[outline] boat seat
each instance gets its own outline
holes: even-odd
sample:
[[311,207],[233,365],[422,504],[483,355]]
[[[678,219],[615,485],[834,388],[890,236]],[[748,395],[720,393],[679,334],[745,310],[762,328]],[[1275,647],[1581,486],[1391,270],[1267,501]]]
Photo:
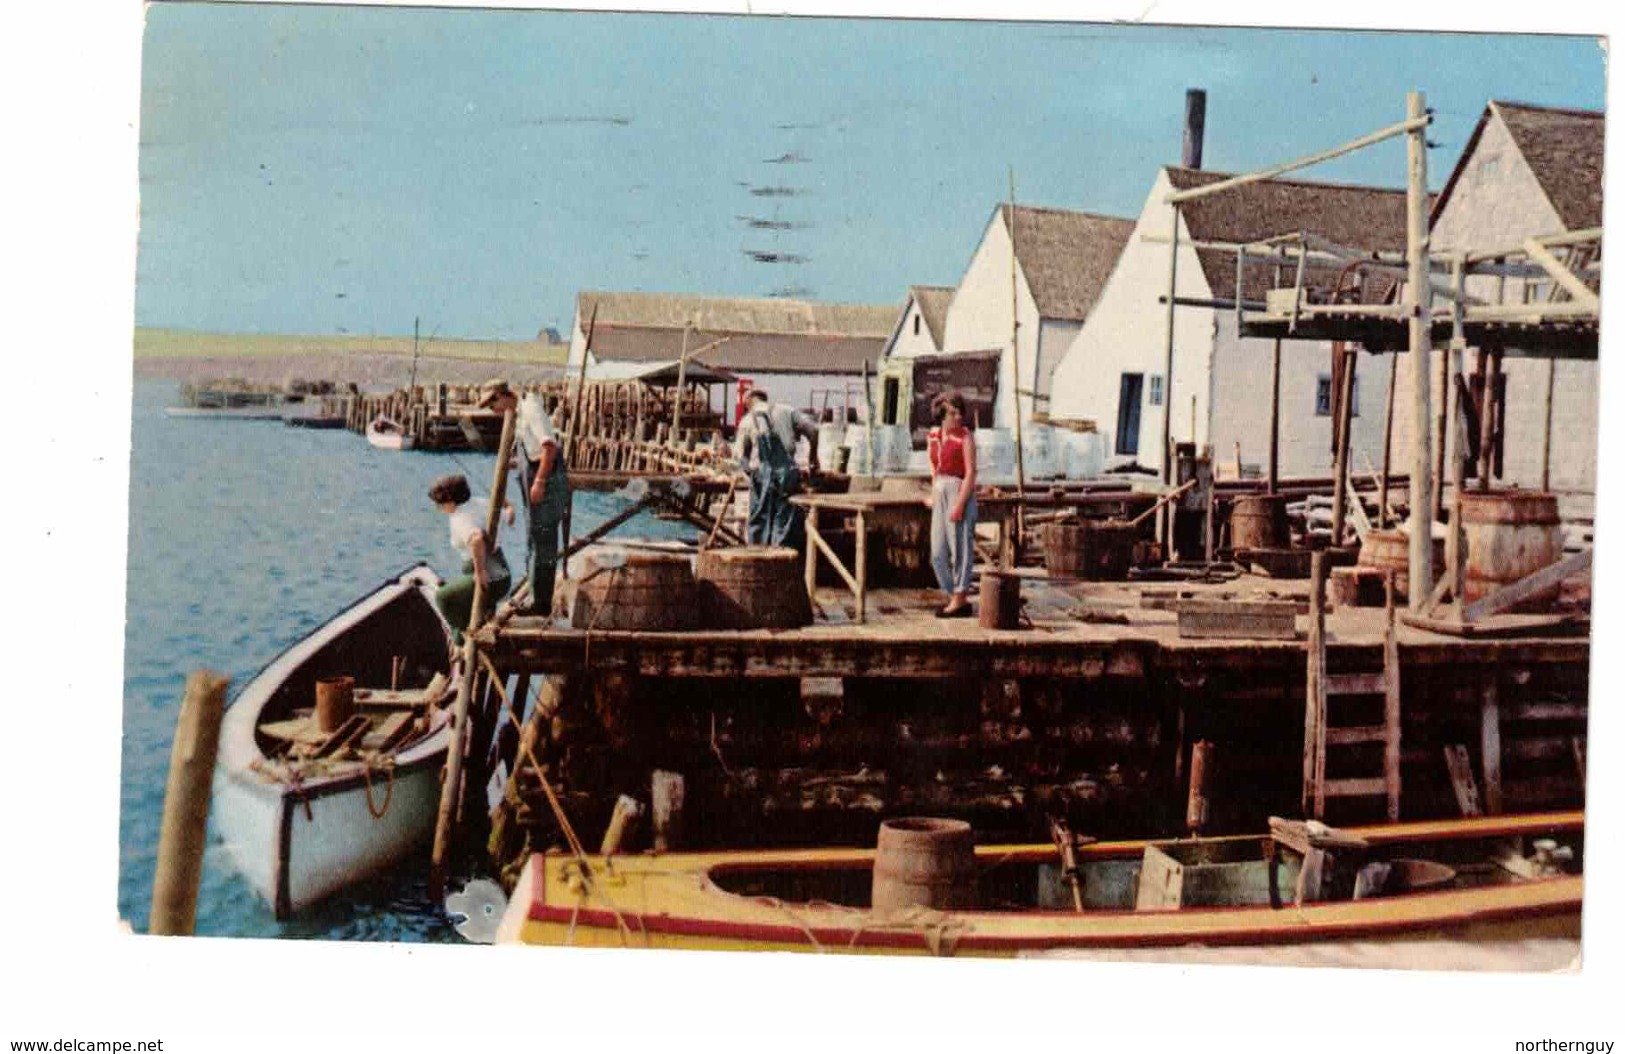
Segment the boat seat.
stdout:
[[1283,907],[1279,886],[1279,871],[1282,849],[1294,853],[1302,860],[1294,892],[1294,903],[1299,905],[1322,900],[1325,892],[1327,876],[1336,859],[1334,853],[1359,861],[1371,846],[1366,840],[1314,821],[1296,821],[1271,816],[1269,820],[1270,837],[1264,844],[1264,853],[1268,864],[1270,903],[1276,909]]

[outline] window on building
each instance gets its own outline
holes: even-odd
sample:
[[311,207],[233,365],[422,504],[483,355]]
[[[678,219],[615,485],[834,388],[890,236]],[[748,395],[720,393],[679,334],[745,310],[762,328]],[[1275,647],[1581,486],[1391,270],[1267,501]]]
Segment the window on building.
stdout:
[[[1315,402],[1315,415],[1320,416],[1331,416],[1333,412],[1333,395],[1332,378],[1330,374],[1320,374],[1317,379]],[[1359,377],[1355,376],[1351,396],[1351,416],[1356,417],[1360,416]]]
[[1150,406],[1161,406],[1164,402],[1163,376],[1154,374],[1148,377],[1148,398]]
[[917,312],[913,319],[913,333],[916,337],[920,334],[921,328],[921,317]]

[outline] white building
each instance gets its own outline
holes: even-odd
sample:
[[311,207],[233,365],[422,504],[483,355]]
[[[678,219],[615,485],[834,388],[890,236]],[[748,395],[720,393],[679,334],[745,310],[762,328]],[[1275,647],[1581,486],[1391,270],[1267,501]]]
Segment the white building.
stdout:
[[[1492,100],[1486,108],[1432,209],[1431,248],[1435,254],[1516,247],[1526,238],[1597,228],[1602,225],[1604,116],[1601,112],[1554,109]],[[1565,513],[1582,514],[1595,490],[1598,441],[1598,364],[1594,361],[1558,361],[1555,368],[1550,483],[1564,499]],[[1548,361],[1507,355],[1503,364],[1506,380],[1502,483],[1538,489],[1541,481]],[[1483,275],[1469,280],[1467,293],[1495,299],[1497,279]],[[1401,414],[1395,429],[1396,450],[1410,450],[1410,422]],[[1441,406],[1438,381],[1440,349],[1429,372],[1434,412]],[[1402,369],[1398,400],[1408,400],[1409,371]],[[1464,364],[1470,373],[1475,366],[1471,353]]]
[[[1171,439],[1211,446],[1220,467],[1235,463],[1238,443],[1243,464],[1263,466],[1268,456],[1273,342],[1239,338],[1232,309],[1182,306],[1175,311],[1172,383],[1165,379],[1171,215],[1169,193],[1218,182],[1224,174],[1171,166],[1160,170],[1124,251],[1087,320],[1054,370],[1052,411],[1057,417],[1093,419],[1107,438],[1108,456],[1160,469],[1164,414],[1171,413]],[[1183,204],[1176,276],[1176,298],[1198,301],[1233,300],[1236,292],[1235,254],[1192,247],[1192,243],[1250,243],[1297,232],[1316,234],[1342,246],[1368,250],[1404,250],[1406,196],[1400,191],[1274,178]],[[1287,340],[1282,345],[1280,471],[1283,477],[1329,475],[1333,466],[1333,344]],[[1381,466],[1389,360],[1360,351],[1357,360],[1350,466],[1357,473]],[[1304,281],[1314,298],[1325,299],[1339,281],[1380,282],[1311,266]],[[1243,276],[1243,301],[1262,301],[1265,290],[1277,284],[1273,267],[1254,263]]]
[[[1054,415],[1050,391],[1056,366],[1090,314],[1134,226],[1130,220],[1048,208],[1021,206],[1014,207],[1015,289],[1012,297],[1011,206],[1001,204],[993,211],[979,243],[947,309],[940,352],[945,356],[998,352],[997,391],[992,420],[976,424],[1013,427],[1016,385],[1020,387],[1023,419],[1030,419],[1034,413]],[[1010,355],[1014,308],[1016,342],[1013,372]]]
[[[678,359],[685,348],[700,362],[739,375],[741,379],[763,388],[777,401],[816,411],[863,405],[861,378],[865,368],[873,372],[897,318],[896,305],[855,305],[780,299],[749,299],[637,293],[583,292],[578,294],[567,368],[575,371],[587,351],[586,328],[594,324],[589,366],[603,362],[652,363]],[[732,423],[734,406],[725,413]]]

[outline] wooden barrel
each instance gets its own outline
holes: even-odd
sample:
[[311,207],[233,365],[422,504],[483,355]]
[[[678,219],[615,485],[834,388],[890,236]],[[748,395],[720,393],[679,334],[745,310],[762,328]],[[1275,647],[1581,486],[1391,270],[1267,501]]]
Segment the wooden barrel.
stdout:
[[1044,526],[1041,533],[1047,570],[1051,576],[1097,580],[1123,580],[1134,561],[1134,545],[1138,532],[1135,527],[1123,521],[1060,521]]
[[[1394,573],[1396,602],[1405,602],[1409,596],[1409,535],[1407,531],[1374,529],[1367,532],[1360,546],[1356,565]],[[1436,582],[1445,568],[1444,539],[1434,538],[1432,546],[1433,577]]]
[[1233,500],[1230,513],[1230,545],[1233,550],[1248,549],[1283,549],[1291,542],[1286,512],[1286,498],[1278,495],[1242,495]]
[[792,628],[808,625],[812,620],[812,612],[802,576],[803,564],[801,555],[793,548],[749,548],[706,549],[698,554],[695,575],[704,605],[707,625],[724,629]]
[[[1510,490],[1485,493],[1464,492],[1461,497],[1462,523],[1467,545],[1465,580],[1465,600],[1470,603],[1562,559],[1562,536],[1556,496],[1550,493]],[[1515,612],[1536,613],[1549,610],[1561,592],[1559,584],[1508,609]]]
[[873,874],[871,906],[877,912],[923,907],[940,910],[974,907],[977,871],[971,825],[961,820],[930,818],[898,818],[881,823]]
[[580,581],[572,610],[571,625],[580,629],[676,631],[696,628],[700,622],[701,602],[688,555],[680,553],[634,552],[625,554],[623,566],[609,568],[592,555],[586,559],[587,572]]
[[988,569],[981,572],[980,589],[979,621],[982,628],[1012,630],[1019,627],[1021,603],[1020,579],[1016,574]]
[[347,676],[317,679],[315,714],[320,732],[329,733],[336,731],[354,712],[353,692],[354,688],[354,678]]

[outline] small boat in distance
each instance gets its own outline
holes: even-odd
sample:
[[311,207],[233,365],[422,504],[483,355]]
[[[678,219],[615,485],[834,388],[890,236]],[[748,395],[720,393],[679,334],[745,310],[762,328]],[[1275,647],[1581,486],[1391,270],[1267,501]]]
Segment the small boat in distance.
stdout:
[[[382,585],[287,649],[247,683],[224,716],[213,786],[213,811],[227,850],[237,868],[282,919],[403,859],[432,837],[440,795],[440,778],[449,742],[449,714],[440,705],[453,690],[450,631],[432,600],[441,579],[421,563]],[[324,732],[314,709],[320,680],[351,678],[353,711],[336,729]]]
[[1336,964],[1345,952],[1356,957],[1344,964],[1429,967],[1429,946],[1467,941],[1501,951],[1497,969],[1531,969],[1530,945],[1546,949],[1540,968],[1551,968],[1551,949],[1577,956],[1582,887],[1583,812],[1389,825],[1342,830],[1272,819],[1270,835],[1153,842],[1081,843],[1069,835],[1052,845],[975,847],[958,873],[973,893],[938,909],[916,902],[873,907],[870,894],[903,874],[922,887],[942,880],[921,871],[922,855],[887,858],[875,850],[817,849],[576,857],[557,850],[529,857],[497,933],[497,943],[730,950],[829,951],[869,954],[1013,956],[1114,953],[1147,950],[1176,962],[1181,948],[1239,952],[1234,961],[1291,964],[1295,948],[1314,948],[1318,964]]
[[398,450],[409,450],[413,448],[415,441],[402,425],[388,417],[381,416],[368,423],[366,431],[366,438],[371,445],[379,449]]

